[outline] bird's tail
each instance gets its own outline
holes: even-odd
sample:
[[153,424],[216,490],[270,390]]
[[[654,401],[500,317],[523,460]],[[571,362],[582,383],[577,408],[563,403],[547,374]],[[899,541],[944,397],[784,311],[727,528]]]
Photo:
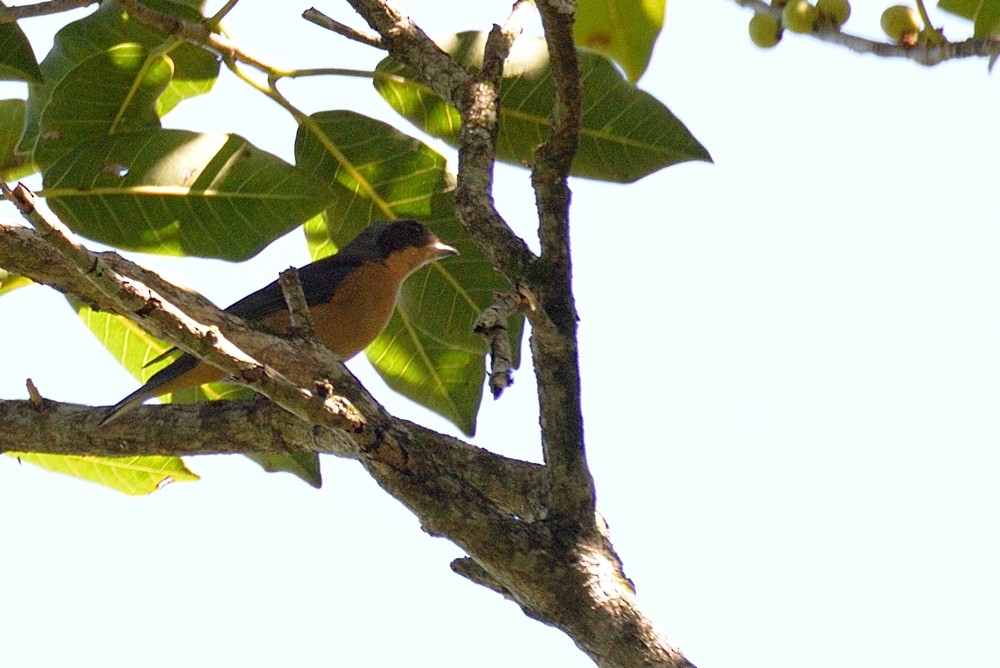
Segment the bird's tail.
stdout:
[[149,397],[148,389],[144,386],[124,398],[106,411],[97,424],[98,427],[103,426],[117,417],[129,411],[142,404],[145,399]]

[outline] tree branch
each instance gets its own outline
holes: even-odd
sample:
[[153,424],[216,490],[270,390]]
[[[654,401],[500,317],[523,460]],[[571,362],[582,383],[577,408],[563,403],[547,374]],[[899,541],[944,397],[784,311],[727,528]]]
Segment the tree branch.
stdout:
[[[944,41],[939,44],[927,42],[912,46],[904,46],[887,42],[872,40],[830,27],[824,27],[807,34],[824,42],[844,47],[859,54],[868,54],[884,58],[903,58],[925,66],[934,66],[950,60],[978,57],[993,58],[1000,53],[1000,38],[994,37],[969,39],[959,42]],[[782,11],[780,7],[773,7],[763,0],[732,0],[738,5],[752,9],[757,13],[767,13],[779,18]]]
[[[92,427],[95,417],[103,412],[93,407],[62,403],[46,399],[40,407],[31,400],[0,400],[0,452],[31,452],[44,454],[111,457],[152,455],[183,456],[230,454],[328,454],[359,461],[363,454],[357,439],[342,430],[317,429],[269,401],[215,401],[189,405],[172,404],[141,406],[98,429]],[[540,516],[545,478],[540,465],[504,457],[414,424],[403,423],[433,445],[433,453],[439,464],[459,473],[463,480],[474,487],[499,507],[522,518],[533,519]]]
[[175,38],[192,42],[208,48],[218,53],[228,61],[242,62],[267,72],[274,72],[272,66],[244,51],[224,36],[214,31],[209,25],[182,20],[172,15],[161,12],[150,7],[137,0],[114,0],[129,13],[130,17]]
[[384,49],[381,38],[377,34],[358,30],[347,25],[337,21],[314,8],[309,8],[303,12],[302,18],[321,27],[336,33],[347,38],[378,49]]
[[[540,260],[533,269],[530,284],[540,308],[530,313],[532,358],[538,380],[543,447],[550,478],[552,511],[575,520],[582,528],[590,525],[584,521],[594,516],[595,492],[585,455],[578,354],[576,337],[577,317],[572,290],[569,221],[570,192],[568,177],[578,142],[581,121],[582,89],[578,58],[573,36],[574,8],[556,0],[542,0],[538,5],[545,33],[556,96],[549,136],[536,151],[532,177],[539,217],[539,234],[542,251]],[[544,311],[546,318],[539,318],[538,310]]]
[[92,4],[97,4],[98,0],[50,0],[28,5],[0,7],[0,24],[12,22],[26,18],[33,18],[67,11],[88,6]]
[[495,149],[500,117],[500,89],[504,63],[515,40],[521,33],[534,3],[520,0],[515,5],[504,26],[495,25],[489,35],[483,54],[483,66],[479,72],[466,76],[458,106],[462,121],[458,154],[459,166],[454,202],[456,210],[463,225],[493,265],[515,285],[524,281],[529,269],[537,259],[522,239],[516,236],[496,209],[492,194],[493,172],[496,155]]

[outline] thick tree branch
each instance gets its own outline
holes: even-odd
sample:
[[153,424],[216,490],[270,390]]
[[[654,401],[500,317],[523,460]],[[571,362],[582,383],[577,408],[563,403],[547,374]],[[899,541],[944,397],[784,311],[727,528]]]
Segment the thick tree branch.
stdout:
[[80,455],[108,457],[157,455],[172,456],[249,453],[297,454],[306,453],[332,454],[353,459],[358,458],[357,445],[342,431],[316,429],[269,401],[217,401],[191,405],[176,404],[141,406],[130,413],[97,429],[92,428],[97,411],[92,407],[45,400],[41,409],[26,401],[0,401],[0,452],[28,452],[58,455]]
[[[98,429],[92,427],[95,417],[102,412],[93,407],[62,403],[46,399],[41,407],[30,400],[0,400],[0,452],[29,452],[58,455],[115,456],[159,455],[182,456],[246,453],[267,454],[319,453],[357,460],[363,456],[358,440],[342,430],[320,429],[295,417],[270,401],[216,401],[190,405],[173,404],[141,406]],[[422,439],[433,443],[433,455],[441,465],[459,473],[461,477],[499,507],[528,520],[540,516],[545,478],[541,465],[503,457],[412,423],[403,423]]]
[[542,0],[538,5],[548,46],[550,67],[556,88],[556,98],[551,118],[552,127],[546,140],[536,151],[532,177],[539,217],[539,234],[542,250],[540,261],[533,268],[531,285],[545,318],[528,315],[532,325],[532,358],[538,380],[543,447],[550,478],[553,511],[576,520],[583,527],[584,518],[592,518],[595,506],[595,492],[585,455],[578,354],[576,337],[577,317],[573,296],[569,230],[570,191],[568,177],[579,139],[582,101],[582,85],[576,48],[573,38],[574,4],[552,0]]

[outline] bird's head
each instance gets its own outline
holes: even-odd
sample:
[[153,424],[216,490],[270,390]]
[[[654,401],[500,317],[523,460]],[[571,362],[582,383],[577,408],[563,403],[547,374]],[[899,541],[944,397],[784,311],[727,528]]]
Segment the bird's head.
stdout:
[[459,253],[455,248],[443,242],[424,225],[414,220],[406,219],[388,222],[378,222],[370,225],[341,250],[342,254],[359,254],[367,258],[376,258],[404,278],[426,264]]

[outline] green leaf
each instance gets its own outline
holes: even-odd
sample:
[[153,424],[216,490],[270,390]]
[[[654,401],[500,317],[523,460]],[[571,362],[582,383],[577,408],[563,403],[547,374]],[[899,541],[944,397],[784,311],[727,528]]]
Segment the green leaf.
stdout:
[[24,124],[25,110],[25,101],[17,99],[0,100],[0,179],[7,181],[14,181],[37,171],[28,155],[17,153],[15,149]]
[[267,244],[322,211],[330,195],[320,181],[235,135],[193,133],[188,131],[155,129],[87,140],[77,145],[45,172],[44,191],[48,204],[73,231],[109,245],[136,251],[242,260],[252,257]]
[[938,7],[943,10],[969,20],[974,20],[984,0],[939,0]]
[[[85,325],[125,369],[143,383],[152,375],[172,362],[176,356],[147,367],[148,363],[169,349],[170,345],[151,336],[130,320],[121,316],[93,310],[78,300],[70,299],[71,304]],[[246,453],[247,457],[269,472],[290,472],[318,489],[322,483],[319,456],[313,453],[287,455],[281,454],[262,454]],[[235,400],[252,398],[255,394],[247,388],[225,383],[213,383],[197,388],[189,388],[160,398],[165,403],[190,404],[208,400]]]
[[[583,106],[580,145],[572,167],[572,175],[614,182],[632,182],[667,166],[690,160],[711,160],[710,156],[685,127],[663,104],[626,81],[608,59],[596,53],[580,52],[580,62],[583,79]],[[497,152],[499,159],[519,165],[529,164],[550,129],[554,95],[545,43],[542,38],[521,37],[516,43],[505,65],[501,96],[502,102]],[[460,132],[460,120],[457,111],[438,98],[405,67],[388,58],[379,63],[373,85],[394,109],[424,131],[457,146]],[[474,68],[480,65],[486,33],[460,33],[438,43],[466,66]]]
[[294,475],[313,487],[318,489],[322,487],[322,481],[319,458],[317,454],[304,453],[298,454],[250,453],[245,453],[246,457],[257,464],[265,471],[271,473],[286,472]]
[[[365,351],[379,373],[391,388],[449,419],[468,434],[474,432],[484,381],[484,342],[472,333],[473,320],[492,302],[494,291],[510,290],[510,286],[485,260],[458,222],[451,205],[453,178],[446,170],[446,160],[429,147],[385,124],[349,111],[325,111],[312,116],[309,123],[300,126],[296,142],[296,158],[298,166],[332,185],[333,197],[325,217],[306,224],[307,237],[313,257],[325,256],[345,244],[372,221],[405,217],[420,218],[443,239],[460,250],[460,255],[421,269],[403,285],[396,310],[384,333]],[[518,315],[509,324],[515,350],[519,350],[523,322]]]
[[1000,33],[1000,0],[940,0],[938,8],[974,22],[974,38],[988,38]]
[[156,112],[156,101],[172,78],[173,64],[168,57],[151,54],[139,44],[121,44],[85,59],[53,90],[41,121],[41,132],[33,153],[34,161],[43,171],[83,141],[131,131],[160,128],[160,122]]
[[981,6],[976,16],[974,27],[974,37],[979,38],[986,38],[991,37],[1000,33],[1000,0],[982,0]]
[[195,481],[200,478],[188,469],[179,457],[152,456],[113,458],[51,455],[47,454],[9,452],[8,455],[16,457],[19,461],[34,464],[47,470],[94,482],[130,495],[145,495],[156,491],[171,483]]
[[[298,128],[295,144],[296,166],[329,185],[330,193],[325,219],[310,221],[306,230],[312,256],[316,259],[330,254],[343,243],[349,240],[372,221],[404,217],[425,218],[431,214],[433,194],[453,189],[454,178],[446,171],[446,160],[434,150],[388,125],[350,111],[325,111],[314,114]],[[330,233],[330,224],[338,228]]]
[[[42,75],[30,44],[25,34],[16,22],[0,23],[0,80],[41,81]],[[0,3],[0,8],[4,7],[4,3]]]
[[663,26],[666,8],[666,0],[578,0],[576,19],[574,26],[574,40],[580,46],[592,49],[609,57],[620,65],[630,81],[637,82],[647,68],[655,42]]
[[0,269],[0,296],[22,287],[32,284],[31,280],[19,275],[13,274],[1,268]]
[[148,366],[145,366],[172,347],[168,344],[150,335],[129,319],[118,315],[92,309],[77,299],[67,298],[84,324],[107,349],[120,364],[142,383],[168,364],[167,360]]
[[[173,78],[157,101],[156,113],[161,117],[183,100],[210,91],[220,69],[218,56],[198,46],[166,36],[129,18],[116,2],[103,2],[95,13],[64,26],[56,35],[52,48],[40,65],[43,82],[29,84],[28,115],[26,128],[18,148],[23,152],[31,152],[38,137],[42,115],[50,101],[53,91],[83,63],[98,54],[103,53],[123,44],[138,44],[159,55],[168,55],[174,66]],[[145,4],[159,10],[190,21],[200,21],[202,17],[196,9],[165,0],[146,0]]]

